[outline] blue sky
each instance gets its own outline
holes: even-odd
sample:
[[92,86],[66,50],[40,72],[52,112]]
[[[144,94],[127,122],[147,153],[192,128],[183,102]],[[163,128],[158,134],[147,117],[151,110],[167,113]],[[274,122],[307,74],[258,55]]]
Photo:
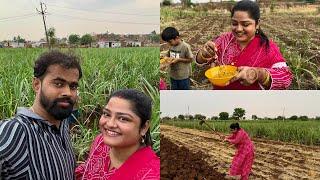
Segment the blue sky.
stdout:
[[[81,35],[94,32],[97,33],[103,33],[107,31],[115,33],[129,33],[133,34],[138,33],[149,33],[155,30],[159,33],[160,9],[160,0],[63,0],[42,0],[47,6],[48,15],[47,18],[47,27],[55,27],[56,31],[57,37],[65,37],[73,33]],[[40,9],[40,0],[0,0],[0,41],[11,39],[15,36],[19,35],[29,40],[38,40],[44,37],[44,29],[42,19],[42,17],[36,13],[36,8]]]
[[161,91],[160,96],[160,103],[161,117],[170,116],[172,117],[181,114],[188,114],[188,105],[189,107],[189,114],[202,114],[211,117],[214,115],[218,116],[220,112],[224,111],[232,114],[235,108],[240,107],[246,110],[246,117],[249,118],[254,114],[260,117],[275,117],[283,114],[283,109],[285,117],[289,117],[293,115],[306,115],[310,117],[320,116],[320,110],[319,106],[320,98],[320,91],[203,91],[197,90],[199,91]]

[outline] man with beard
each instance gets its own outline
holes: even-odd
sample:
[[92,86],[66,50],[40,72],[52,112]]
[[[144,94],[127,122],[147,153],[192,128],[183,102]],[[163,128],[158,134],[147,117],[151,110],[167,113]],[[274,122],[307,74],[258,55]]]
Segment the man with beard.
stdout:
[[35,100],[33,104],[30,108],[18,108],[16,116],[10,120],[0,121],[0,179],[28,179],[47,180],[66,179],[70,180],[74,179],[75,161],[69,134],[69,127],[67,119],[70,115],[73,109],[74,104],[77,99],[77,94],[78,82],[82,75],[82,73],[78,58],[74,55],[62,53],[58,51],[51,51],[43,54],[36,60],[34,68],[34,76],[32,84],[35,94]]

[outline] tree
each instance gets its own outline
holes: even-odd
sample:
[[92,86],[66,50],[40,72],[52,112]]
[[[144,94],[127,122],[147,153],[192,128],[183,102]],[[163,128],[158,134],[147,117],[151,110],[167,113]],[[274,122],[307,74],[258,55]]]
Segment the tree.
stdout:
[[155,29],[154,32],[153,30],[150,34],[150,40],[153,42],[159,43],[160,41],[160,35],[156,33]]
[[306,0],[307,3],[315,3],[315,0]]
[[191,115],[187,115],[186,114],[185,119],[190,120],[195,118]]
[[309,119],[308,116],[304,115],[302,116],[300,116],[299,119],[302,120],[308,120]]
[[14,43],[15,42],[18,42],[18,44],[21,43],[25,43],[25,39],[21,38],[19,34],[18,36],[13,38]]
[[237,120],[243,119],[242,118],[245,114],[245,110],[241,108],[235,108],[233,113],[233,117]]
[[222,120],[228,120],[229,118],[229,113],[227,112],[220,112],[219,115],[219,119]]
[[213,116],[212,115],[211,120],[218,120],[220,118],[217,116]]
[[164,120],[171,120],[171,118],[167,116],[166,116],[160,119]]
[[258,119],[257,115],[252,115],[252,120],[257,120]]
[[185,116],[183,115],[178,115],[178,117],[180,120],[184,120]]
[[70,44],[74,45],[79,43],[80,41],[80,36],[76,34],[71,34],[70,36],[69,34],[68,40]]
[[298,116],[294,115],[290,117],[289,120],[297,120],[298,118]]
[[81,45],[89,45],[91,48],[91,44],[93,40],[92,36],[90,34],[86,34],[82,36],[80,41],[81,43]]
[[191,0],[181,0],[181,3],[183,7],[190,7],[192,4]]
[[17,39],[18,43],[25,43],[25,39],[21,38],[19,34]]
[[286,118],[283,116],[278,116],[274,119],[277,120],[282,120]]
[[49,44],[51,48],[54,44],[56,44],[55,32],[55,28],[51,27],[52,28],[49,28],[47,32],[49,39]]
[[194,118],[200,120],[205,120],[206,118],[206,116],[199,114],[195,114]]
[[162,3],[162,5],[166,6],[170,6],[171,4],[171,0],[164,0]]

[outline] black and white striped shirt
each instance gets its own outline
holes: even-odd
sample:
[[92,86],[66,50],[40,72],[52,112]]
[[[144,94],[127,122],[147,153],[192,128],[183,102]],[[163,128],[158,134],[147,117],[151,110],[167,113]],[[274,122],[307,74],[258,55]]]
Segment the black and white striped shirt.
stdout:
[[7,121],[0,121],[0,180],[9,179],[22,179],[45,180],[59,180],[65,179],[70,180],[74,179],[75,159],[69,134],[69,126],[67,120],[62,121],[59,129],[28,109],[26,108],[18,108],[18,112],[14,118]]

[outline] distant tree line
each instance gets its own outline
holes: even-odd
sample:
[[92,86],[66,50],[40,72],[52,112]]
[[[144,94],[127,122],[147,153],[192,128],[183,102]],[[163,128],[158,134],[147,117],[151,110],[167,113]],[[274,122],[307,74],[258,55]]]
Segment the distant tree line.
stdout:
[[[48,45],[51,47],[61,46],[63,47],[67,46],[67,42],[68,43],[73,47],[83,46],[90,47],[92,46],[92,43],[94,43],[98,41],[97,37],[90,34],[85,34],[81,36],[77,34],[70,34],[67,38],[65,37],[59,40],[56,36],[56,30],[54,27],[50,27],[47,31],[47,33],[49,41]],[[156,33],[155,29],[154,31],[153,31],[149,34],[146,35],[146,39],[150,41],[151,43],[155,43],[156,44],[160,42],[160,35]],[[26,43],[27,41],[19,35],[14,37],[13,38],[12,42],[22,43]],[[113,38],[114,39],[120,39],[121,35],[107,32],[108,33],[102,34],[102,36],[107,35]],[[128,38],[134,40],[134,35],[128,35]],[[4,45],[8,44],[9,41],[4,40],[3,43]]]
[[[227,112],[221,112],[216,116],[209,117],[209,118],[201,114],[189,115],[183,115],[181,114],[177,116],[173,117],[164,117],[160,119],[165,120],[245,120],[245,116],[244,118],[246,111],[242,108],[235,108],[233,114],[230,116],[231,115]],[[251,120],[320,120],[320,116],[316,116],[315,118],[309,118],[308,116],[304,115],[299,116],[295,115],[289,116],[291,117],[278,116],[273,118],[269,117],[259,117],[256,115],[252,115],[251,118]]]

